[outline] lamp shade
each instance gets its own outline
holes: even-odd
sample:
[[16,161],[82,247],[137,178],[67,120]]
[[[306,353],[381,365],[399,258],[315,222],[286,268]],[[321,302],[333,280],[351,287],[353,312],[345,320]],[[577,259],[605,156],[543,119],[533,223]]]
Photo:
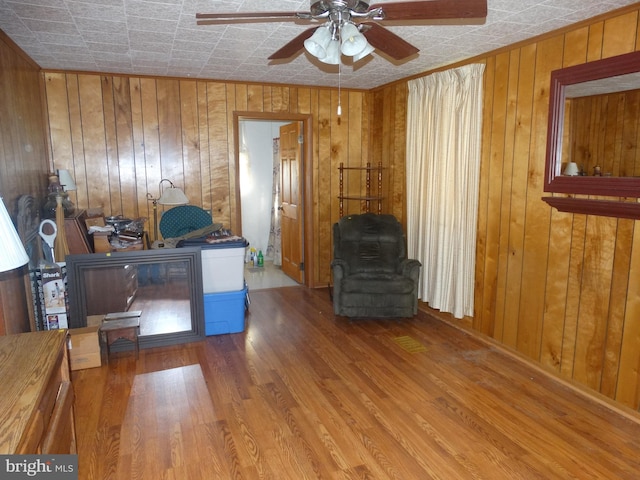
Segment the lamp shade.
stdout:
[[188,203],[189,201],[183,191],[177,187],[171,186],[163,191],[161,196],[157,201],[158,204],[165,205],[183,205]]
[[346,23],[341,29],[341,38],[342,42],[341,47],[341,52],[347,56],[353,56],[358,54],[364,50],[368,44],[366,38],[360,33],[355,25],[351,23]]
[[353,63],[357,62],[362,59],[371,54],[375,49],[372,45],[367,42],[367,43],[364,49],[359,53],[355,55],[353,55]]
[[0,272],[13,270],[26,264],[29,260],[27,254],[5,206],[3,201],[0,198],[0,245],[2,245],[2,253],[0,256]]
[[325,57],[327,53],[327,47],[331,41],[331,36],[329,28],[323,26],[316,29],[311,37],[304,41],[304,46],[307,51],[316,58],[321,59]]
[[565,168],[563,172],[563,175],[568,176],[578,176],[580,172],[578,166],[576,162],[569,162]]
[[64,169],[58,169],[58,176],[59,182],[63,187],[65,191],[74,191],[78,189],[75,183],[68,170]]
[[323,58],[319,58],[320,61],[327,64],[336,65],[340,64],[340,44],[338,40],[331,40],[327,47],[326,54]]

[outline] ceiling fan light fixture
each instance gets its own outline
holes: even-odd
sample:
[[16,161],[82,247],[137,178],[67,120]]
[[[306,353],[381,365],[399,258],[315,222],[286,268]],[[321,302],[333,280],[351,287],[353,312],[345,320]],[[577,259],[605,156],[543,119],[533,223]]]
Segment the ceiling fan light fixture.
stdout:
[[316,29],[316,30],[311,37],[304,41],[304,47],[310,54],[319,59],[324,58],[327,54],[327,50],[332,38],[329,27],[322,26]]
[[342,42],[341,49],[342,53],[347,56],[355,56],[364,50],[368,44],[367,40],[353,23],[345,23],[341,29],[341,38]]
[[403,22],[420,24],[424,21],[452,21],[456,24],[477,24],[477,20],[485,21],[487,16],[487,0],[389,0],[385,3],[370,5],[370,0],[310,0],[311,6],[310,11],[270,11],[215,13],[196,13],[197,25],[283,21],[326,22],[326,24],[305,30],[267,58],[271,60],[286,60],[296,55],[304,48],[311,55],[325,63],[339,65],[341,53],[356,62],[367,56],[375,49],[396,61],[408,61],[419,52],[417,48],[378,22]]
[[317,58],[322,62],[327,64],[336,65],[340,64],[340,42],[337,40],[331,40],[328,45],[326,51],[326,55],[322,58]]

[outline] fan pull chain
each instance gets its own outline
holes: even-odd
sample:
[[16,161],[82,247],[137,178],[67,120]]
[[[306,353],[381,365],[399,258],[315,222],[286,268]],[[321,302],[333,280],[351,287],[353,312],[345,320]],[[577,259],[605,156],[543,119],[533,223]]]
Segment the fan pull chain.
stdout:
[[341,63],[339,63],[338,66],[339,79],[338,88],[338,101],[337,112],[337,116],[341,116],[342,111],[341,106]]

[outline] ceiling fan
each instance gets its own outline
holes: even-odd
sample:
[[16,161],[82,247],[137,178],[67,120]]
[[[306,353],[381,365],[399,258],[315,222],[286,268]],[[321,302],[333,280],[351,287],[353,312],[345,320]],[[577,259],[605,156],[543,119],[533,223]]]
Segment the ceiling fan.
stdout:
[[464,23],[477,23],[477,19],[483,21],[487,14],[487,0],[444,0],[404,1],[370,5],[364,0],[313,0],[309,12],[288,11],[217,13],[196,13],[197,25],[257,22],[288,21],[319,22],[320,26],[307,29],[270,56],[268,60],[284,60],[296,55],[304,48],[322,62],[330,64],[340,64],[340,55],[351,56],[355,62],[368,55],[376,49],[397,61],[407,59],[420,50],[380,24],[385,23],[403,24],[460,20]]

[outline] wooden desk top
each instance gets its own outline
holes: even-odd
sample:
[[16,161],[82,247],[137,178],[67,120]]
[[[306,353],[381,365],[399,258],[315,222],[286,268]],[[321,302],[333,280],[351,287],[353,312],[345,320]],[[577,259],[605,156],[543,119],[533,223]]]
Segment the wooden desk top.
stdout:
[[0,337],[0,382],[2,393],[0,397],[0,454],[15,453],[25,429],[29,426],[36,412],[59,357],[64,354],[67,330],[52,330],[4,336]]

